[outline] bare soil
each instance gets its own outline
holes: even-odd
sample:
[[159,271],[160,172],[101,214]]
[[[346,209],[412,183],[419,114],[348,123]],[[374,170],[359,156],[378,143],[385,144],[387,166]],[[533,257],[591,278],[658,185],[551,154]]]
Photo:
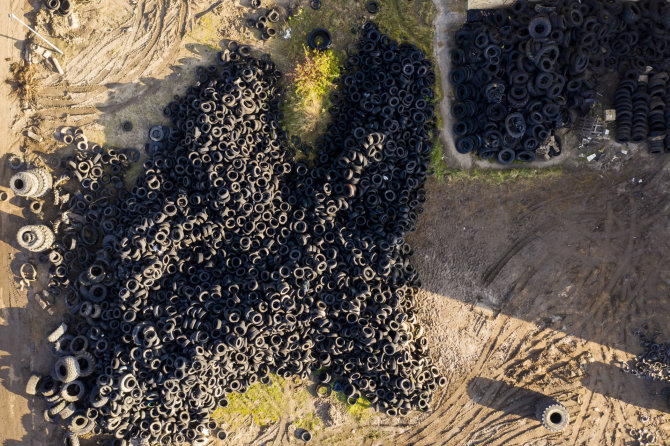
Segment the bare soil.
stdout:
[[[428,181],[428,200],[417,231],[409,237],[423,284],[418,302],[434,358],[450,379],[446,390],[438,394],[431,413],[392,419],[373,413],[358,423],[334,398],[325,402],[314,398],[272,426],[240,428],[225,444],[296,444],[292,414],[313,412],[322,422],[313,443],[337,445],[436,445],[634,445],[636,433],[644,429],[656,436],[656,444],[670,444],[670,408],[659,395],[661,387],[620,372],[621,364],[639,352],[634,329],[659,330],[670,338],[669,262],[670,201],[667,197],[670,169],[667,158],[652,158],[639,148],[603,144],[597,160],[587,164],[575,156],[559,176],[501,183],[474,180]],[[18,251],[14,239],[18,226],[38,221],[8,189],[8,153],[23,154],[40,162],[54,162],[64,147],[52,136],[61,125],[82,126],[91,140],[119,146],[143,147],[148,127],[164,122],[162,107],[194,80],[194,66],[210,64],[223,39],[234,38],[256,43],[241,25],[249,11],[240,0],[222,2],[151,0],[74,3],[79,27],[73,31],[69,23],[52,22],[43,11],[29,13],[29,19],[66,51],[59,59],[66,73],[60,77],[47,62],[38,66],[39,86],[34,104],[18,104],[7,83],[0,85],[0,119],[7,124],[4,138],[0,138],[0,190],[10,193],[9,201],[0,202],[0,321],[0,402],[5,420],[0,427],[0,446],[57,444],[56,429],[42,420],[43,403],[26,397],[23,386],[32,369],[47,374],[50,361],[44,335],[59,319],[40,310],[33,298],[34,290],[20,291],[16,274],[21,263],[32,258]],[[548,433],[533,417],[535,401],[545,394],[564,402],[570,413],[570,425],[561,433]],[[23,30],[4,15],[0,19],[0,50],[0,78],[9,77],[9,64],[19,59]],[[443,14],[462,15],[464,3],[434,2]],[[38,143],[25,138],[22,132],[32,123],[45,141]],[[437,33],[436,52],[443,57],[444,36]],[[18,16],[25,3],[10,0],[10,7]],[[133,131],[122,133],[120,123],[130,119]],[[447,26],[438,20],[438,31]]]

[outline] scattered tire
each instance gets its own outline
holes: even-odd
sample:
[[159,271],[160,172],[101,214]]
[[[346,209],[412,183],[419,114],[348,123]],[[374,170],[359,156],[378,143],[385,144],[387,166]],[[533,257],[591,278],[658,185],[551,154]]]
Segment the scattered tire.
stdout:
[[377,1],[371,0],[366,3],[366,11],[371,14],[376,14],[379,12],[380,6],[379,8],[379,4]]
[[536,408],[536,416],[543,426],[547,429],[553,432],[558,432],[564,430],[567,426],[569,422],[569,414],[566,408],[561,404],[554,401],[545,401],[538,404]]

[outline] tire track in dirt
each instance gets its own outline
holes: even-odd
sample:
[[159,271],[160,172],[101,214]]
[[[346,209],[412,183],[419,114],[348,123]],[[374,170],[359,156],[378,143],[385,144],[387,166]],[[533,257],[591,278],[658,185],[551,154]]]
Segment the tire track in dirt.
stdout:
[[[81,118],[90,115],[95,116],[102,111],[111,112],[140,101],[147,96],[155,93],[158,87],[150,88],[131,98],[102,106],[97,104],[104,103],[108,87],[102,84],[128,82],[146,76],[149,68],[151,73],[159,73],[173,61],[181,48],[180,44],[186,33],[189,10],[188,2],[179,2],[176,7],[169,7],[169,1],[151,2],[156,13],[153,21],[150,13],[145,13],[147,3],[142,1],[132,18],[133,33],[117,33],[91,48],[96,57],[83,66],[92,65],[101,59],[106,60],[105,53],[119,44],[114,40],[124,34],[129,34],[123,47],[126,51],[122,64],[115,60],[110,60],[100,68],[92,79],[77,76],[76,70],[72,82],[88,82],[83,85],[65,85],[46,87],[40,90],[39,94],[53,98],[41,101],[35,112],[36,116],[44,120],[61,118],[64,114],[63,109],[68,108],[67,116],[77,116],[80,120],[78,124],[82,125]],[[151,31],[142,35],[146,37],[138,42],[136,38],[143,27]],[[165,45],[158,44],[162,41],[170,41],[170,50],[165,54],[162,50]],[[85,93],[84,98],[64,98],[67,94]],[[92,54],[82,54],[79,58],[92,57]],[[168,27],[171,32],[166,36]],[[86,119],[87,123],[94,119]]]
[[[445,401],[427,418],[398,439],[400,444],[412,444],[416,446],[438,444],[460,444],[458,439],[465,433],[470,434],[469,430],[464,430],[461,426],[467,426],[472,423],[485,408],[477,404],[470,399],[467,390],[471,380],[480,375],[479,371],[484,369],[484,364],[490,360],[492,354],[496,353],[499,346],[504,345],[513,336],[524,338],[522,330],[528,330],[527,324],[511,319],[499,318],[492,330],[489,339],[480,354],[479,359],[472,367],[473,372],[462,378],[462,382],[450,397]],[[440,425],[445,426],[441,430],[435,427]],[[508,350],[513,352],[513,347]]]

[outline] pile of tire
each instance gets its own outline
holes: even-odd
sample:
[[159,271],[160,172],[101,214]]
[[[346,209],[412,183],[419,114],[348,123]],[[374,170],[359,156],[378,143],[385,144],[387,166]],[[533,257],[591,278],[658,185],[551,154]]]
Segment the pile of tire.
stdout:
[[[598,75],[609,69],[624,73],[630,70],[642,73],[648,65],[659,71],[665,71],[670,64],[670,7],[665,1],[649,0],[622,3],[616,0],[608,2],[559,0],[537,3],[519,0],[511,8],[469,12],[468,21],[454,35],[455,48],[450,53],[453,68],[449,77],[454,87],[455,101],[451,111],[456,120],[453,129],[459,153],[475,153],[483,159],[494,159],[503,164],[534,161],[538,147],[558,129],[572,124],[575,114],[585,115],[594,102]],[[624,122],[620,134],[626,138],[628,123]],[[641,121],[635,134],[642,133]]]
[[209,416],[219,407],[226,407],[230,392],[245,392],[254,382],[270,383],[270,375],[307,377],[312,371],[324,368],[318,379],[344,390],[350,404],[363,397],[390,415],[406,415],[410,409],[427,410],[436,387],[447,384],[432,362],[415,311],[415,288],[419,283],[403,234],[414,228],[425,197],[424,185],[436,119],[431,100],[435,74],[421,51],[383,36],[373,24],[366,24],[357,55],[352,54],[333,107],[334,122],[319,143],[316,166],[293,161],[279,120],[280,73],[268,57],[253,58],[248,47],[231,45],[219,55],[219,65],[200,68],[198,82],[163,110],[174,125],[150,130],[150,155],[130,193],[123,186],[123,171],[138,152],[103,149],[79,138],[75,156],[61,163],[80,186],[63,206],[63,215],[56,225],[57,240],[47,259],[52,263],[48,294],[62,298],[72,314],[49,337],[56,360],[50,376],[33,376],[27,392],[41,395],[47,402],[46,419],[63,424],[70,432],[68,443],[87,433],[113,435],[118,445],[134,439],[163,444],[205,444],[219,427]]
[[[651,382],[658,382],[670,386],[670,345],[670,341],[659,341],[657,338],[658,334],[650,335],[641,331],[635,331],[635,335],[639,338],[639,345],[645,350],[629,361],[622,370],[629,373]],[[668,387],[664,392],[670,406],[670,387]]]

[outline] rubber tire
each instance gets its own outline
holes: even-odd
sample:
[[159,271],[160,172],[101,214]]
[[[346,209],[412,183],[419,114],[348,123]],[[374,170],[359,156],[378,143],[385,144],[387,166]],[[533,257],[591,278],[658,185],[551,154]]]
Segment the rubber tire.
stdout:
[[[325,29],[321,28],[316,28],[309,33],[308,40],[308,46],[314,50],[323,51],[327,49],[331,46],[332,40],[330,32]],[[317,41],[318,37],[324,39],[324,43],[318,44]]]

